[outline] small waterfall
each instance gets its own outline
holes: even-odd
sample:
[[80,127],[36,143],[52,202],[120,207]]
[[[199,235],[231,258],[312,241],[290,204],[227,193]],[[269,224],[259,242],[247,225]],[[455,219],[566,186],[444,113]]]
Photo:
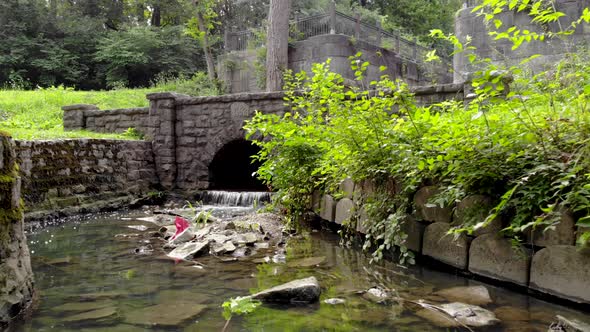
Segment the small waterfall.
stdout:
[[260,203],[270,202],[271,194],[270,192],[236,192],[228,191],[215,190],[211,191],[202,191],[199,198],[203,204],[213,205],[234,206],[240,206],[247,207],[256,205],[260,205]]

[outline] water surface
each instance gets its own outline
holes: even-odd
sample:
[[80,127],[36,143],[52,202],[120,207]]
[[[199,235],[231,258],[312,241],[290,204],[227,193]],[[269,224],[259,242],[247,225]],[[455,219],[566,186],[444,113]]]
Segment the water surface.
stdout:
[[[257,251],[256,257],[226,262],[211,256],[197,259],[203,268],[171,261],[164,256],[159,240],[127,226],[145,225],[156,231],[157,226],[133,219],[143,214],[133,215],[117,214],[49,227],[28,235],[40,303],[31,320],[19,325],[16,330],[38,331],[221,331],[225,323],[220,305],[231,297],[242,296],[298,278],[315,276],[323,287],[320,303],[296,307],[262,306],[250,315],[232,317],[228,331],[449,331],[433,325],[415,315],[413,311],[397,303],[386,305],[372,303],[362,298],[357,292],[378,285],[393,289],[398,296],[416,299],[429,297],[434,291],[456,286],[483,285],[475,281],[422,267],[402,268],[390,262],[370,264],[367,256],[357,250],[340,246],[338,236],[328,232],[310,232],[306,235],[290,239],[285,248],[286,263],[255,263],[252,258],[273,257],[275,249]],[[486,285],[495,302],[485,307],[490,310],[509,307],[525,313],[486,331],[546,331],[556,314],[589,320],[584,313],[542,301],[533,297]],[[179,313],[190,316],[193,311],[199,313],[175,326],[144,326],[145,317],[153,315],[172,316]],[[346,304],[330,305],[322,301],[334,297],[346,299]],[[155,252],[142,254],[152,248]],[[142,253],[135,252],[142,247]]]

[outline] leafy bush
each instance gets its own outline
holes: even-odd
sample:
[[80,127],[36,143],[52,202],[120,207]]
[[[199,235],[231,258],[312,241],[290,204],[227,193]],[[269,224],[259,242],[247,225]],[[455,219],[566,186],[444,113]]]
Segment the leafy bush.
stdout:
[[220,92],[216,84],[209,79],[206,73],[202,72],[197,72],[189,78],[183,75],[177,76],[164,73],[156,76],[156,78],[152,84],[152,87],[160,91],[171,91],[194,96],[203,96],[218,95]]
[[[394,178],[400,193],[394,196],[378,192],[371,197],[363,198],[370,220],[365,248],[373,248],[376,260],[382,257],[382,251],[393,245],[402,246],[402,258],[408,258],[399,225],[412,210],[412,197],[420,185],[435,184],[442,190],[435,200],[439,205],[449,205],[471,194],[487,194],[498,202],[485,221],[455,225],[454,232],[471,232],[486,225],[500,215],[512,216],[502,232],[517,239],[526,228],[551,226],[557,221],[558,209],[565,208],[575,211],[579,226],[590,225],[590,103],[590,62],[572,56],[556,66],[552,71],[530,77],[513,67],[514,81],[512,91],[507,94],[506,75],[493,66],[477,74],[473,82],[475,97],[465,108],[461,102],[446,102],[428,107],[418,107],[406,85],[385,76],[379,81],[371,83],[372,92],[345,87],[341,76],[329,71],[329,63],[314,65],[312,78],[303,73],[287,76],[286,99],[292,110],[283,116],[258,114],[244,127],[261,150],[257,158],[263,162],[257,173],[260,178],[276,190],[279,202],[292,219],[297,218],[308,208],[309,196],[316,189],[326,188],[334,193],[339,182],[348,176],[360,184],[364,179],[383,184]],[[352,66],[358,81],[362,81],[367,64],[353,57]]]

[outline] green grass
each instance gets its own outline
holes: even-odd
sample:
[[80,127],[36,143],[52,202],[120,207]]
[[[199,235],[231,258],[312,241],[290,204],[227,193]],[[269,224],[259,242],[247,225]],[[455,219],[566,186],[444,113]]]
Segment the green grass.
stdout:
[[161,90],[156,88],[146,89],[124,89],[109,91],[76,91],[66,88],[59,87],[57,88],[40,89],[31,91],[13,90],[0,90],[0,129],[11,134],[16,139],[26,139],[30,140],[64,138],[109,138],[130,139],[134,138],[127,135],[105,134],[82,131],[64,131],[62,121],[63,112],[60,108],[65,105],[78,104],[95,104],[101,109],[109,109],[147,106],[148,102],[144,95],[148,93]]

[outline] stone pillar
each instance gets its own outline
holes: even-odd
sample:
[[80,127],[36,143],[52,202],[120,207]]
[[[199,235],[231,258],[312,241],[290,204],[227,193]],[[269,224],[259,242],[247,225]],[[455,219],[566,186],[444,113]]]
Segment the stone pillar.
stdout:
[[330,34],[336,34],[336,8],[335,3],[334,1],[330,1],[329,7],[328,11],[330,16]]
[[150,103],[150,111],[149,109],[150,125],[149,136],[152,141],[155,165],[157,174],[161,185],[167,190],[171,190],[175,188],[177,172],[176,157],[176,134],[175,130],[176,124],[176,110],[175,103],[176,99],[179,95],[172,93],[154,93],[146,95]]
[[16,169],[16,160],[12,140],[0,132],[0,331],[14,318],[30,306],[33,294],[33,277],[30,260],[30,255],[23,229],[24,228],[23,209],[21,198],[21,181]]
[[63,113],[63,122],[64,130],[66,131],[81,130],[86,128],[86,120],[85,111],[90,110],[100,110],[96,105],[84,104],[77,104],[73,105],[62,106]]

